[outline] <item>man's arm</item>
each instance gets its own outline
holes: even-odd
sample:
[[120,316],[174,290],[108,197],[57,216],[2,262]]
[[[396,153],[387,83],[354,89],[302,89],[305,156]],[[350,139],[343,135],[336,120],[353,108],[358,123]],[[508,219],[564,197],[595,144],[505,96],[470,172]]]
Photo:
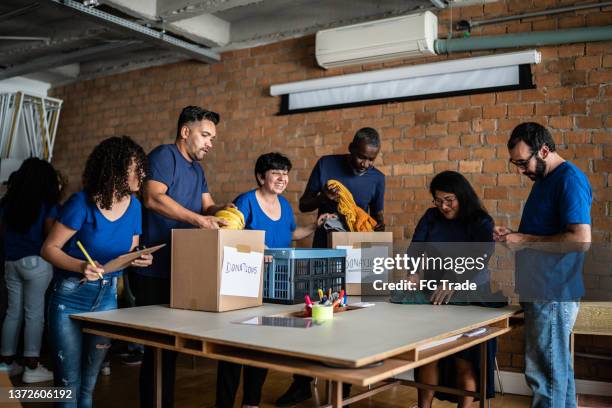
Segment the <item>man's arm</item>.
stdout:
[[301,212],[309,212],[317,210],[325,203],[330,202],[337,202],[339,198],[339,192],[337,188],[329,188],[326,184],[323,188],[323,191],[319,192],[315,192],[307,189],[302,196],[299,201],[299,208]]
[[147,208],[156,212],[165,217],[202,228],[218,229],[219,220],[215,217],[207,217],[196,213],[187,209],[178,203],[168,195],[166,194],[168,189],[166,185],[160,182],[152,180],[147,180],[144,190],[144,203]]
[[386,226],[384,222],[384,212],[381,210],[372,216],[377,221],[377,225],[374,227],[374,231],[385,231]]
[[203,214],[208,215],[214,215],[219,211],[225,208],[231,207],[235,208],[236,207],[233,203],[229,203],[217,205],[214,201],[210,193],[207,192],[202,194],[202,210]]
[[544,243],[560,243],[565,245],[556,246],[554,252],[585,252],[589,250],[591,241],[591,226],[588,224],[569,224],[564,232],[559,234],[543,236],[530,234],[516,233],[513,232],[503,236],[505,242],[511,244]]
[[315,211],[322,205],[325,200],[325,198],[321,193],[308,190],[306,190],[299,200],[299,210],[304,213],[309,212]]
[[384,221],[384,211],[383,213],[384,204],[385,185],[386,185],[384,175],[381,180],[377,182],[375,195],[369,204],[371,215],[377,222],[377,224],[374,228],[374,231],[384,231],[386,227]]

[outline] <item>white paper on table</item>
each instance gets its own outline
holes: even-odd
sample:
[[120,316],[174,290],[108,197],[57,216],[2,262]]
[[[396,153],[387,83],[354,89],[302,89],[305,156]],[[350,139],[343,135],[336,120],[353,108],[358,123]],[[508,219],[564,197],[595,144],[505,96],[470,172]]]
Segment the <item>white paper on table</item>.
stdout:
[[453,336],[447,338],[431,342],[424,345],[418,348],[419,351],[425,350],[444,344],[454,341],[455,341],[460,338],[463,335],[461,334]]
[[[345,249],[347,254],[346,259],[346,283],[354,283],[358,284],[362,283],[362,278],[364,277],[373,275],[373,266],[375,258],[385,258],[389,257],[389,247],[385,246],[374,246],[362,248],[355,248],[351,245],[347,246],[337,246],[336,249]],[[387,276],[388,271],[386,270],[380,275]]]
[[220,295],[251,297],[258,297],[260,292],[261,278],[264,254],[259,252],[239,252],[236,248],[224,246],[223,251],[223,259],[221,273]]

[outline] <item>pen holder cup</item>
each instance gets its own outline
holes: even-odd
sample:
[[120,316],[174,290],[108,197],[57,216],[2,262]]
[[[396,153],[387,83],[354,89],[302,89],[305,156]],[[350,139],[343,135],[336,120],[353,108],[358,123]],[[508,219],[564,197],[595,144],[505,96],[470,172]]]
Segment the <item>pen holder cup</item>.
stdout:
[[316,321],[324,321],[333,319],[333,311],[334,313],[333,307],[329,306],[319,305],[313,305],[312,310],[312,319]]

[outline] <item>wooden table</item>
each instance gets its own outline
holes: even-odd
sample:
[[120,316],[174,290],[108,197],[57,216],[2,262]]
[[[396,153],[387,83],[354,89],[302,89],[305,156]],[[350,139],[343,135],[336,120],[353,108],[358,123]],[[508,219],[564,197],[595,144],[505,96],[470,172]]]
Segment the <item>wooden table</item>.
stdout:
[[[294,306],[265,304],[260,307],[221,313],[200,312],[175,309],[159,305],[71,315],[81,321],[84,332],[155,347],[156,389],[157,406],[161,406],[161,349],[314,377],[328,381],[327,407],[338,408],[400,384],[479,398],[481,408],[486,405],[486,341],[511,331],[509,319],[519,311],[515,306],[498,309],[465,306],[401,305],[377,302],[374,307],[352,310],[336,315],[333,320],[307,329],[234,324],[255,316],[287,315],[299,309],[299,304]],[[473,392],[394,379],[397,374],[426,364],[476,345],[481,345],[481,366],[479,391]],[[367,391],[342,401],[342,383],[371,386]],[[488,328],[483,334],[472,337],[463,336],[456,340],[428,348],[434,342],[480,328]]]

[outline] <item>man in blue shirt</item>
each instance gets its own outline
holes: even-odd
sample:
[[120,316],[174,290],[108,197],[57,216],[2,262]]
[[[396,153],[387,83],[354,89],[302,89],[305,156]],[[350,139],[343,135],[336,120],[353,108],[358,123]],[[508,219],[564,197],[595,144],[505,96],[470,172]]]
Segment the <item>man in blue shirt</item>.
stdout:
[[[168,303],[170,299],[170,267],[171,229],[194,228],[217,229],[227,222],[211,215],[226,206],[216,205],[209,192],[204,172],[199,162],[212,149],[216,134],[216,126],[219,121],[219,114],[194,106],[186,106],[179,116],[175,143],[159,146],[149,153],[150,176],[144,188],[143,231],[141,242],[147,246],[166,244],[156,255],[156,261],[148,268],[139,268],[133,282],[137,306]],[[153,350],[146,347],[140,374],[140,395],[141,407],[154,407]],[[164,350],[162,357],[162,407],[173,407],[176,353]]]
[[[356,204],[371,215],[377,222],[375,231],[383,231],[385,227],[383,210],[384,206],[385,178],[384,174],[374,167],[373,164],[380,150],[380,138],[378,133],[375,129],[367,127],[358,130],[349,146],[349,154],[324,156],[319,159],[312,172],[305,190],[299,201],[299,208],[301,212],[318,211],[318,216],[325,213],[337,213],[338,201],[338,191],[327,187],[328,180],[333,179],[340,181],[352,194]],[[294,381],[290,387],[276,402],[276,406],[291,406],[308,399],[312,396],[310,384],[312,378],[294,374]],[[317,248],[328,248],[327,231],[321,226],[315,232],[312,247]],[[348,383],[342,391],[345,397],[351,392]]]
[[[358,130],[349,146],[349,154],[324,156],[319,159],[311,174],[304,193],[300,199],[299,206],[301,212],[310,212],[318,209],[318,214],[337,212],[338,198],[338,191],[328,188],[327,181],[333,179],[340,181],[352,194],[356,204],[371,215],[378,223],[375,230],[380,231],[385,229],[383,212],[384,207],[385,175],[373,166],[373,164],[380,150],[380,138],[378,133],[375,129],[366,127]],[[313,242],[313,248],[327,248],[327,233],[323,227],[317,229]]]
[[518,232],[514,232],[505,227],[495,227],[494,240],[526,248],[516,253],[517,288],[525,315],[525,376],[533,394],[531,406],[539,408],[576,407],[576,397],[574,375],[570,351],[570,336],[579,308],[579,300],[584,294],[582,275],[584,253],[591,243],[591,224],[590,213],[592,201],[592,191],[587,177],[575,166],[561,157],[555,150],[555,144],[548,130],[537,123],[530,122],[521,124],[514,129],[508,143],[511,163],[517,166],[519,172],[535,182],[525,205]]

